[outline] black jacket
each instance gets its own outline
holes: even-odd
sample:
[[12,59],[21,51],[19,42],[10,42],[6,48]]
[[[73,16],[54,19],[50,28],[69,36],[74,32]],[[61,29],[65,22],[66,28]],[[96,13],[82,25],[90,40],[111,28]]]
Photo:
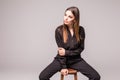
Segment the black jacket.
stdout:
[[79,32],[80,38],[80,42],[77,42],[75,35],[71,36],[70,32],[67,28],[68,34],[68,38],[67,43],[64,43],[63,40],[63,34],[62,29],[63,25],[61,25],[57,27],[55,31],[55,36],[56,42],[59,48],[60,47],[61,47],[65,49],[65,56],[60,56],[58,53],[55,58],[55,59],[59,60],[62,66],[62,68],[67,68],[68,65],[79,61],[83,59],[81,57],[81,53],[84,49],[84,47],[85,33],[84,28],[81,26],[80,25]]

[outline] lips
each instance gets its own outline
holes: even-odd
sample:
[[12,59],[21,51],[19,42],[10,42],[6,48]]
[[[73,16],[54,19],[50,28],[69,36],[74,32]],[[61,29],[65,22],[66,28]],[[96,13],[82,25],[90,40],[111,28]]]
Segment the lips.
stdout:
[[64,21],[64,23],[68,23],[68,21]]

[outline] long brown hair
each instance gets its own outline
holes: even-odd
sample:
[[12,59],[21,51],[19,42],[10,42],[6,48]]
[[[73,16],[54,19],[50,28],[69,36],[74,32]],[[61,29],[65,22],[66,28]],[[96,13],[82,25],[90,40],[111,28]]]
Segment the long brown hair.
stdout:
[[[78,8],[73,6],[74,7],[70,7],[65,10],[65,12],[69,10],[69,11],[73,12],[72,13],[75,17],[75,23],[73,25],[73,30],[75,34],[75,36],[78,42],[80,42],[79,29],[79,9]],[[63,26],[63,37],[64,43],[66,43],[68,38],[67,27],[64,23]]]

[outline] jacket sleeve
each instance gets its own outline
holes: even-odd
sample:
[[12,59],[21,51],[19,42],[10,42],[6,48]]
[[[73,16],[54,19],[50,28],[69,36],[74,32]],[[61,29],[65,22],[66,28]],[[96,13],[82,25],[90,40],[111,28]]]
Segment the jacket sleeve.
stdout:
[[[60,47],[64,48],[64,44],[62,38],[62,33],[60,29],[61,28],[57,28],[55,31],[55,39],[58,47]],[[57,57],[62,66],[62,68],[66,68],[66,57],[65,56],[61,56],[58,54],[57,53]]]
[[84,50],[84,46],[85,36],[85,32],[83,27],[80,27],[80,44],[77,49],[73,50],[65,50],[65,55],[68,56],[73,56],[78,55]]

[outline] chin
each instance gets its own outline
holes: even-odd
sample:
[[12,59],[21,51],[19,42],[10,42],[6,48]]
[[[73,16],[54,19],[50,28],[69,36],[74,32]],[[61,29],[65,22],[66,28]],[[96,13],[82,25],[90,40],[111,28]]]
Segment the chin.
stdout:
[[70,25],[68,23],[64,23],[66,25]]

